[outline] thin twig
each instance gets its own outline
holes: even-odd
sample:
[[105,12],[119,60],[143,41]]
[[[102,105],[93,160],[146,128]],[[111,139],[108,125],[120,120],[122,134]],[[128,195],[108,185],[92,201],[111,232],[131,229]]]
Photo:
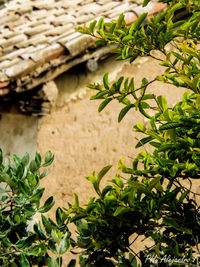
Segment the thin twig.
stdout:
[[129,246],[128,249],[140,260],[141,260],[139,256],[138,257],[137,253],[134,252],[136,251],[133,251]]
[[137,235],[135,239],[130,243],[130,246],[138,239],[139,235]]

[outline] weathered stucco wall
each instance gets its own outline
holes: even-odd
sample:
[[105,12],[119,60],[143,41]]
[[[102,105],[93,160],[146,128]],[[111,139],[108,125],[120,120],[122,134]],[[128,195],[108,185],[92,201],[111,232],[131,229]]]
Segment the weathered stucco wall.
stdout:
[[[117,121],[118,114],[122,106],[116,102],[111,102],[102,113],[98,113],[98,109],[99,101],[88,100],[94,91],[86,91],[85,83],[101,81],[103,73],[109,71],[111,81],[122,75],[126,76],[134,76],[135,80],[138,85],[142,78],[146,76],[150,80],[160,73],[161,67],[153,60],[143,60],[131,65],[127,62],[120,62],[114,63],[113,59],[108,59],[100,65],[99,69],[96,73],[74,72],[68,73],[56,80],[57,85],[59,89],[59,94],[57,100],[57,106],[53,108],[51,114],[42,118],[39,122],[38,143],[38,149],[43,155],[49,148],[55,155],[55,159],[51,174],[42,181],[42,185],[46,187],[45,197],[53,195],[56,202],[53,212],[55,211],[56,206],[67,206],[67,202],[73,202],[73,192],[75,192],[80,196],[82,204],[89,200],[87,199],[95,193],[90,184],[84,177],[95,170],[97,172],[107,164],[113,164],[113,169],[108,173],[108,178],[114,176],[117,171],[116,167],[119,160],[123,155],[126,162],[131,164],[131,160],[137,152],[134,147],[137,142],[138,133],[134,132],[132,126],[143,119],[140,114],[134,110],[130,111],[120,124]],[[163,86],[163,84],[158,82],[150,88],[156,94],[164,94],[172,105],[181,98],[182,91],[171,86]],[[108,180],[105,177],[104,181]]]
[[0,116],[0,131],[1,135],[0,140],[0,146],[4,152],[4,156],[12,156],[14,153],[21,157],[27,152],[30,154],[31,158],[33,158],[35,154],[37,145],[37,136],[38,124],[38,120],[36,117],[32,117],[19,114],[6,113],[2,113]]

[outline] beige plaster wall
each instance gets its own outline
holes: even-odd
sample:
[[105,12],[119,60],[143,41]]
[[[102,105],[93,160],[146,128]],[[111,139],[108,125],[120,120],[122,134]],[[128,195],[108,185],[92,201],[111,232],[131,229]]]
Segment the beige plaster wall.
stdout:
[[[135,80],[138,85],[143,77],[147,77],[150,80],[160,73],[161,67],[153,60],[143,60],[131,65],[126,62],[119,62],[115,65],[112,59],[108,59],[100,65],[99,70],[95,73],[78,73],[70,72],[58,80],[56,82],[59,88],[59,94],[57,100],[57,104],[53,109],[50,115],[44,117],[39,121],[38,144],[38,151],[43,154],[49,149],[56,155],[51,174],[42,181],[42,185],[46,187],[45,196],[53,195],[56,201],[56,205],[52,212],[58,206],[66,206],[68,201],[73,201],[73,192],[76,192],[80,196],[82,203],[86,202],[90,196],[94,193],[89,183],[84,177],[95,170],[97,172],[107,164],[114,165],[105,181],[114,176],[117,171],[116,167],[119,160],[123,155],[126,162],[131,164],[131,160],[137,152],[134,147],[137,142],[138,134],[133,131],[133,125],[140,121],[144,122],[140,114],[134,110],[130,111],[120,124],[116,120],[123,105],[113,101],[105,109],[101,114],[97,112],[100,101],[92,101],[88,99],[94,92],[86,89],[85,84],[89,82],[100,81],[104,72],[110,72],[111,81],[121,76],[134,76]],[[181,98],[182,91],[171,86],[163,86],[163,84],[158,82],[150,89],[156,94],[164,94],[172,105]]]

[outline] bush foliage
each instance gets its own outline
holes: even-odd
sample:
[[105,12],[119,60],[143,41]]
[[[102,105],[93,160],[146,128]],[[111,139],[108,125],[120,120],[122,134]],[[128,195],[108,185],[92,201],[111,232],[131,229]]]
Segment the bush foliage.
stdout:
[[[40,203],[41,198],[45,189],[40,187],[40,180],[49,173],[45,170],[40,170],[47,167],[53,162],[54,157],[50,151],[46,152],[44,163],[42,163],[41,155],[36,153],[35,159],[30,162],[29,153],[20,159],[17,155],[13,155],[12,163],[8,157],[3,161],[3,154],[0,150],[0,180],[1,184],[0,195],[0,245],[0,266],[23,266],[23,267],[36,265],[41,266],[47,265],[50,266],[61,266],[62,260],[62,255],[66,252],[70,245],[70,233],[65,222],[67,217],[60,208],[56,212],[56,223],[42,214],[49,211],[54,204],[53,197],[49,197],[41,207]],[[33,223],[35,221],[34,216],[41,212],[41,221]],[[49,255],[50,251],[57,256],[57,264],[54,257]]]
[[[39,181],[45,175],[40,173],[40,167],[49,165],[54,158],[49,151],[45,158],[45,163],[41,166],[41,156],[37,153],[35,159],[29,164],[27,155],[21,159],[14,155],[15,166],[11,165],[7,159],[4,165],[1,158],[0,173],[1,182],[7,183],[7,187],[0,192],[1,200],[1,229],[0,262],[2,266],[31,266],[35,260],[41,266],[46,263],[50,266],[62,266],[62,256],[71,246],[73,253],[78,249],[80,266],[170,266],[182,266],[190,263],[198,265],[198,260],[200,233],[200,217],[198,195],[192,186],[193,180],[200,179],[200,53],[199,49],[200,35],[200,4],[198,0],[162,0],[168,7],[158,15],[147,20],[147,14],[142,14],[131,26],[126,26],[123,14],[115,21],[105,23],[103,17],[98,21],[93,21],[89,26],[79,27],[78,31],[96,37],[96,46],[114,44],[118,46],[113,52],[117,53],[117,60],[128,60],[132,62],[139,57],[147,56],[156,59],[164,69],[163,74],[149,81],[145,76],[142,80],[140,86],[136,87],[133,77],[121,77],[111,85],[109,81],[109,73],[104,75],[102,84],[91,84],[87,86],[96,91],[92,99],[101,100],[99,107],[99,113],[112,101],[116,100],[123,105],[118,118],[119,123],[130,109],[137,109],[149,122],[149,128],[139,121],[134,127],[135,131],[140,132],[145,136],[137,143],[136,148],[143,147],[144,151],[135,156],[131,166],[126,166],[122,158],[118,165],[119,172],[110,182],[107,186],[101,189],[100,182],[112,166],[106,166],[96,176],[94,172],[86,177],[92,183],[97,196],[90,199],[86,206],[80,206],[78,196],[74,194],[74,204],[69,204],[69,208],[58,208],[55,222],[42,215],[42,222],[35,224],[30,232],[27,227],[28,223],[36,212],[46,213],[53,204],[53,198],[49,198],[41,208],[39,204],[44,189],[39,189]],[[149,92],[149,85],[157,81],[163,83],[163,91],[165,84],[173,84],[179,90],[187,89],[184,93],[181,101],[170,107],[162,95],[158,96]],[[135,246],[136,239],[151,240],[152,245],[146,246],[138,253]],[[77,238],[73,240],[67,227],[69,223],[76,224]],[[76,261],[72,260],[68,266],[75,266]],[[153,147],[153,153],[148,152],[148,146]],[[184,20],[179,17],[180,12],[185,15]],[[156,263],[152,262],[151,258],[156,259]],[[144,5],[151,1],[145,0]],[[50,256],[49,251],[56,255]]]

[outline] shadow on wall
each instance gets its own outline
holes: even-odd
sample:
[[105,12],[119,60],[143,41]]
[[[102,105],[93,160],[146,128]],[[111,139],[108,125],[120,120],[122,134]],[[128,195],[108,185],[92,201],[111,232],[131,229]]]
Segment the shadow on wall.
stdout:
[[38,120],[36,117],[32,117],[18,114],[1,114],[0,117],[0,131],[1,135],[0,140],[0,149],[1,147],[4,153],[4,156],[12,156],[14,153],[21,157],[27,152],[30,153],[30,157],[33,158],[35,154],[37,145],[37,136],[38,124]]

